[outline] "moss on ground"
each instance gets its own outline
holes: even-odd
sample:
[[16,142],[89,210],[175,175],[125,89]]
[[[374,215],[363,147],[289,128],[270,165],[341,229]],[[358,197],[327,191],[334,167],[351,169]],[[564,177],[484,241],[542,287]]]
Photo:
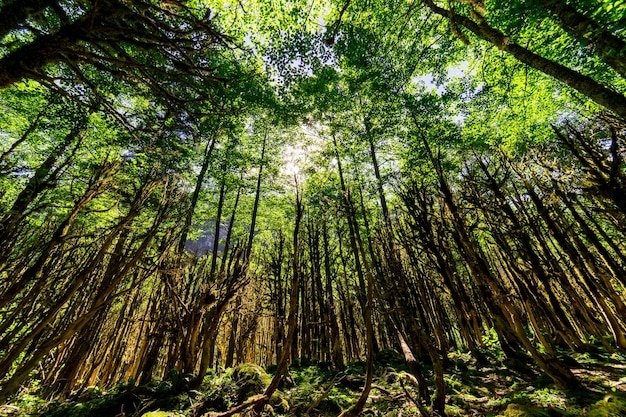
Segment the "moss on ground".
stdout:
[[509,404],[507,407],[498,417],[550,417],[550,414],[546,411],[540,408],[531,405],[525,404]]
[[626,416],[626,394],[621,393],[619,394],[611,394],[607,395],[602,399],[593,404],[590,408],[588,413],[588,417],[621,417]]
[[[622,357],[595,352],[572,356],[574,371],[589,389],[585,391],[567,391],[556,388],[549,379],[533,370],[511,367],[504,360],[478,364],[466,354],[451,355],[445,378],[447,384],[446,415],[451,416],[552,417],[556,416],[607,417],[626,416],[626,370]],[[121,385],[108,392],[93,386],[73,395],[70,400],[48,402],[38,397],[36,390],[26,390],[11,403],[0,407],[0,417],[113,417],[121,415],[128,417],[187,417],[202,404],[201,415],[213,412],[223,412],[263,392],[272,379],[271,375],[261,366],[245,363],[235,368],[209,373],[199,390],[181,392],[172,381],[143,387]],[[291,369],[284,384],[273,396],[263,414],[268,417],[291,416],[303,416],[308,410],[311,417],[335,417],[352,406],[360,394],[364,381],[364,363],[352,364],[342,371],[332,370],[329,365],[300,359]],[[377,356],[374,381],[366,408],[368,414],[384,417],[419,416],[419,406],[428,408],[429,404],[419,399],[417,382],[393,353],[386,351]],[[427,364],[422,367],[432,395],[434,382],[431,368]]]

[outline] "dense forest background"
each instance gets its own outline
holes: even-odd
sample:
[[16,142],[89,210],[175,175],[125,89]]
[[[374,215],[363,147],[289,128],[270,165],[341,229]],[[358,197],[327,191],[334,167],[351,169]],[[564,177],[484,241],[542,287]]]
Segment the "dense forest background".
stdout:
[[415,402],[423,413],[444,414],[450,353],[466,352],[479,364],[496,360],[485,352],[495,346],[511,364],[531,364],[562,389],[584,389],[565,352],[623,352],[626,347],[626,32],[626,3],[622,0],[452,0],[232,1],[224,0],[2,0],[0,4],[0,395],[3,404],[34,388],[42,398],[61,398],[91,386],[139,385],[184,375],[186,387],[200,387],[208,373],[248,362],[276,369],[263,395],[248,405],[259,414],[294,360],[324,363],[337,371],[358,360],[365,364],[361,396],[343,415],[357,415],[364,409],[372,385],[374,356],[392,350],[401,355],[416,383]]

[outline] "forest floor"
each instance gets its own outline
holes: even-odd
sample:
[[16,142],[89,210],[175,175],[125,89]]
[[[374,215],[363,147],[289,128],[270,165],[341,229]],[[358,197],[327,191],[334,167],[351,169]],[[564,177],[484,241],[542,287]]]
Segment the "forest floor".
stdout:
[[[564,357],[587,389],[583,391],[569,391],[556,388],[549,378],[530,367],[510,361],[494,359],[490,365],[479,365],[467,354],[449,354],[450,362],[445,377],[447,385],[446,412],[447,416],[488,416],[519,417],[567,416],[612,417],[626,416],[626,357],[620,354],[586,353]],[[0,416],[23,417],[27,416],[66,417],[149,417],[216,416],[262,392],[271,377],[264,369],[256,365],[245,364],[235,368],[209,374],[199,390],[185,389],[186,379],[172,373],[171,380],[144,386],[120,385],[106,392],[94,386],[76,393],[64,400],[44,400],[39,397],[37,388],[24,389],[13,402],[0,406]],[[273,396],[264,414],[268,416],[336,416],[356,402],[364,381],[364,364],[351,364],[341,374],[321,364],[314,364],[299,360],[290,369],[289,376],[278,394]],[[400,358],[389,351],[377,356],[374,383],[364,415],[391,417],[420,416],[417,405],[415,379],[408,374]],[[432,376],[428,366],[424,366],[424,374]],[[247,416],[245,411],[234,416]]]

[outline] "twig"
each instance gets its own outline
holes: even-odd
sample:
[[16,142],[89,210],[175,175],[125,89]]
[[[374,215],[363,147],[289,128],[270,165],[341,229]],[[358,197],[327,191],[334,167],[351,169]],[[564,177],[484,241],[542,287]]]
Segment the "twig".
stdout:
[[[338,380],[337,378],[343,373],[337,373],[332,379],[329,384],[327,388],[323,391],[321,395],[312,402],[303,416],[308,417],[311,412],[320,404],[320,402],[326,398]],[[345,377],[343,374],[339,380],[339,381]]]

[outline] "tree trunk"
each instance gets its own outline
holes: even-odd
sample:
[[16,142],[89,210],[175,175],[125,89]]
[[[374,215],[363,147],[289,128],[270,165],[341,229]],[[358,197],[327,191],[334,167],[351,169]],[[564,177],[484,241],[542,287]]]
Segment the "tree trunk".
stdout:
[[301,197],[296,192],[296,213],[293,236],[292,271],[291,289],[289,301],[289,310],[287,322],[287,333],[274,376],[263,394],[265,398],[254,405],[252,409],[253,415],[260,415],[264,407],[277,389],[282,379],[283,375],[287,370],[289,365],[291,353],[291,345],[296,335],[297,318],[298,314],[300,280],[301,278],[299,254],[300,250],[300,226],[303,213]]
[[477,36],[495,45],[502,50],[512,55],[520,61],[568,85],[585,96],[618,115],[623,119],[626,119],[626,97],[602,85],[591,78],[569,68],[541,56],[513,42],[502,32],[491,26],[483,19],[478,23],[467,17],[450,10],[439,7],[431,0],[424,0],[425,4],[435,13],[447,18],[464,27]]
[[561,27],[585,43],[586,48],[598,56],[608,65],[624,78],[626,78],[626,43],[616,36],[604,29],[602,25],[578,11],[564,0],[541,0],[542,5],[555,14]]
[[216,142],[217,134],[214,134],[206,145],[204,152],[204,156],[200,171],[196,180],[196,184],[190,201],[190,205],[186,213],[178,248],[179,252],[183,252],[187,238],[189,230],[192,224],[192,220],[205,177],[208,170],[210,160]]

